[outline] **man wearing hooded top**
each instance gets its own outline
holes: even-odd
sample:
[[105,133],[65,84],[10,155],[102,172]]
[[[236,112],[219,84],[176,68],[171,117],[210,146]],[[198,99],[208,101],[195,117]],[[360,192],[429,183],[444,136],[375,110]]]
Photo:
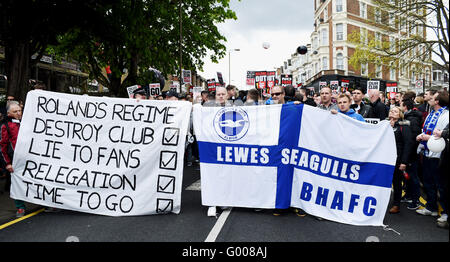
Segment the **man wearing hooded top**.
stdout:
[[349,95],[344,93],[338,96],[337,100],[338,110],[332,109],[331,108],[331,113],[336,114],[339,112],[359,121],[365,122],[364,118],[354,110],[350,108],[351,99]]

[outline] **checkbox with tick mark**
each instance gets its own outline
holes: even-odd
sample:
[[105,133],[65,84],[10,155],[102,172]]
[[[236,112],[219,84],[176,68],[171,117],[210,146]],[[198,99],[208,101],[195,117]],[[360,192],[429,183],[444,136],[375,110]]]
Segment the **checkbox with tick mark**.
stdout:
[[163,145],[176,146],[178,145],[180,130],[181,129],[177,128],[168,127],[164,129],[164,131],[162,141],[162,143]]
[[159,213],[167,213],[172,212],[173,208],[173,200],[171,199],[163,199],[159,198],[157,199],[157,203],[156,212]]
[[157,192],[162,193],[170,194],[174,194],[175,188],[175,178],[174,176],[160,175],[159,174],[158,179]]
[[176,170],[177,164],[177,152],[175,151],[161,151],[160,156],[160,168],[163,169],[172,170]]

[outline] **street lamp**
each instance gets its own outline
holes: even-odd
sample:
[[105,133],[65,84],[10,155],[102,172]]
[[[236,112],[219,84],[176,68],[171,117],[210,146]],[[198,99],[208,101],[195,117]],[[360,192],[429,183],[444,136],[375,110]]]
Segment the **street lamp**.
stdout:
[[228,78],[229,82],[229,85],[231,85],[231,52],[234,51],[240,51],[240,49],[233,49],[228,51],[229,59],[229,80]]

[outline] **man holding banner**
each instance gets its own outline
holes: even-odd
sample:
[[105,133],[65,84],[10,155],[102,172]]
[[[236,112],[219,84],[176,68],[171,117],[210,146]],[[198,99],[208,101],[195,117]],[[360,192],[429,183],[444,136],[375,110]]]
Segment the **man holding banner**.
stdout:
[[42,91],[30,91],[27,96],[27,103],[20,127],[13,163],[14,171],[12,177],[11,198],[51,207],[112,216],[132,216],[156,214],[179,213],[181,204],[181,193],[185,143],[192,103],[177,101],[157,101],[81,96]]
[[[7,113],[6,120],[1,126],[1,140],[0,138],[1,158],[2,164],[4,165],[6,170],[10,173],[15,172],[12,165],[14,152],[15,151],[20,125],[20,121],[22,118],[22,110],[19,105],[18,101],[8,101],[6,109]],[[25,205],[24,201],[15,199],[14,201],[17,210],[16,217],[23,217],[25,214]]]
[[438,192],[440,196],[445,196],[444,189],[445,185],[441,184],[439,176],[439,160],[442,152],[434,152],[429,149],[426,142],[429,141],[435,130],[442,130],[449,124],[449,113],[448,108],[449,100],[448,93],[444,91],[439,91],[431,96],[428,102],[433,109],[427,117],[424,124],[422,133],[416,137],[417,141],[421,142],[417,150],[418,153],[423,154],[423,182],[427,198],[426,208],[416,210],[416,212],[422,215],[438,216],[438,202],[440,203],[442,208],[444,209],[441,214],[443,220],[447,220],[447,208],[446,201],[448,200],[443,197],[438,198]]
[[[309,106],[290,104],[278,104],[266,107],[220,107],[208,108],[195,105],[193,113],[194,126],[199,145],[200,156],[202,204],[206,206],[224,206],[273,209],[300,208],[312,215],[339,222],[356,225],[371,225],[382,226],[384,217],[390,197],[393,173],[395,165],[395,141],[392,129],[386,120],[377,125],[371,125],[350,119],[340,114],[332,115],[328,112]],[[348,134],[355,134],[352,139],[348,139]]]

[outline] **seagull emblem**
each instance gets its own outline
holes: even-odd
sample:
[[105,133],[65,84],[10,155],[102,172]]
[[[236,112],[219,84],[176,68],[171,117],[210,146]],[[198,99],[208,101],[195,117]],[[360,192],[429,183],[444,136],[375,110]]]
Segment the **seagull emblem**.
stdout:
[[242,119],[240,120],[235,121],[231,120],[226,120],[219,122],[219,126],[222,127],[226,127],[235,128],[243,126],[246,121]]

